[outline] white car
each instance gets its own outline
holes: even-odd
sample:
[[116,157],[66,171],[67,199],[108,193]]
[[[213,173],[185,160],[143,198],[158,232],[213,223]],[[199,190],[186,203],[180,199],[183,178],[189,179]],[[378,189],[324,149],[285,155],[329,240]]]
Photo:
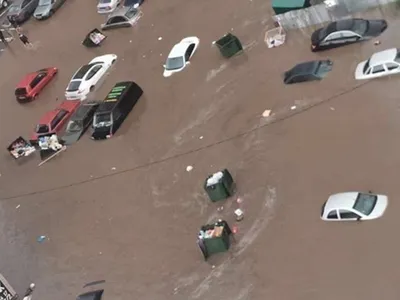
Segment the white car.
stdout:
[[99,0],[97,7],[97,12],[101,14],[104,14],[113,12],[117,7],[120,4],[121,0]]
[[95,58],[87,64],[83,66],[74,74],[69,83],[67,87],[65,92],[65,96],[66,100],[85,100],[90,92],[93,92],[96,87],[102,83],[101,79],[107,74],[107,72],[116,61],[118,56],[114,54],[108,54],[101,56]]
[[369,79],[386,76],[394,74],[400,73],[400,58],[399,49],[393,48],[389,49],[375,53],[371,56],[369,60],[364,61],[358,64],[355,73],[355,79],[360,80]]
[[330,196],[323,206],[321,214],[321,219],[325,221],[353,221],[377,219],[383,215],[388,205],[388,197],[384,195],[379,195],[370,193],[354,192],[348,192],[344,193],[339,193]]
[[170,77],[174,73],[182,71],[190,62],[191,58],[197,49],[199,45],[200,41],[197,37],[188,37],[183,39],[177,44],[173,47],[169,54],[164,66],[164,70],[163,77]]

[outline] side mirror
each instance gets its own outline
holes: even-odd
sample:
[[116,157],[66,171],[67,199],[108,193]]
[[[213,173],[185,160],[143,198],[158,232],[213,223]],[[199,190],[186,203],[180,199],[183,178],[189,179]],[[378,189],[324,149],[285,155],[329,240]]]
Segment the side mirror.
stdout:
[[357,217],[357,221],[361,221],[361,217]]
[[190,65],[190,61],[188,61],[187,60],[186,65]]

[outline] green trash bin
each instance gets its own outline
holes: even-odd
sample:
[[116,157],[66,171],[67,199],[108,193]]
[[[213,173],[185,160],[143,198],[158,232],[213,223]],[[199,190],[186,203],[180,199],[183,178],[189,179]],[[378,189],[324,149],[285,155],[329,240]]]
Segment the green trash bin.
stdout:
[[240,41],[237,37],[230,33],[225,34],[223,37],[216,41],[216,44],[219,49],[221,53],[225,58],[229,58],[233,56],[242,51],[244,50]]
[[214,224],[210,224],[202,226],[200,230],[199,235],[198,241],[201,252],[202,251],[203,255],[206,260],[213,254],[218,253],[225,252],[229,250],[231,243],[231,238],[232,232],[227,222],[223,220],[220,220]]
[[213,202],[226,199],[233,195],[235,188],[235,184],[231,175],[227,169],[221,171],[208,176],[204,183],[204,188],[210,199]]

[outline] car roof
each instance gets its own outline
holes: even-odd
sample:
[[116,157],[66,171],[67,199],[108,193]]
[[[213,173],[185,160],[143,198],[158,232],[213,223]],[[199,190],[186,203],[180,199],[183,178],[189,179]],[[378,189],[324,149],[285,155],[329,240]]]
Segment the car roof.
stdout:
[[77,300],[100,300],[104,291],[103,289],[100,290],[92,291],[82,294],[77,297]]
[[396,57],[398,51],[396,48],[393,48],[374,53],[371,57],[369,61],[370,66],[374,66],[380,64],[388,62],[393,62]]
[[181,42],[177,44],[171,49],[171,50],[168,56],[169,57],[177,57],[184,56],[187,49],[189,43],[187,42]]
[[27,87],[32,80],[40,73],[46,71],[47,73],[49,68],[45,68],[40,70],[26,74],[17,85],[17,88],[23,88]]
[[116,16],[125,16],[125,15],[130,9],[134,9],[132,7],[128,7],[122,6],[116,9],[109,15],[107,19],[109,19]]
[[295,65],[292,69],[289,70],[291,76],[295,75],[306,74],[314,74],[319,65],[321,61],[308,61],[310,62],[306,62]]
[[74,75],[72,79],[73,80],[79,79],[83,79],[83,78],[87,73],[94,65],[99,64],[97,63],[90,63],[92,64],[87,64],[82,66]]
[[82,104],[84,105],[80,105],[73,115],[72,114],[71,120],[83,120],[91,110],[98,106],[98,104]]
[[343,193],[340,193],[331,195],[325,204],[325,212],[329,212],[334,209],[352,209],[358,196],[359,192],[347,192]]

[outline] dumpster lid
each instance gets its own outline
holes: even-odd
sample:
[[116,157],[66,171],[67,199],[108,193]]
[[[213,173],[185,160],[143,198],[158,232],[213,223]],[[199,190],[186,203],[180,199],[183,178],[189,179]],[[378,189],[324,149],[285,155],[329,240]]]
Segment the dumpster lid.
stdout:
[[273,8],[301,8],[305,6],[306,2],[306,0],[273,0],[272,5]]

